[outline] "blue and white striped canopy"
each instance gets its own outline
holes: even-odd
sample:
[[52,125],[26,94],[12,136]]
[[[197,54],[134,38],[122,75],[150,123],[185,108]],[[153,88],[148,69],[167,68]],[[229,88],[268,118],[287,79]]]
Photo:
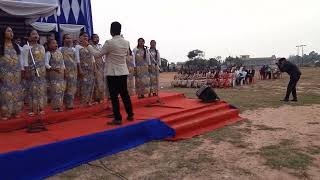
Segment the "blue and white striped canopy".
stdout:
[[86,31],[89,35],[92,35],[93,31],[92,15],[91,6],[91,0],[59,0],[60,6],[60,12],[61,10],[60,16],[54,15],[48,17],[40,18],[37,22],[53,23],[62,24],[85,25]]

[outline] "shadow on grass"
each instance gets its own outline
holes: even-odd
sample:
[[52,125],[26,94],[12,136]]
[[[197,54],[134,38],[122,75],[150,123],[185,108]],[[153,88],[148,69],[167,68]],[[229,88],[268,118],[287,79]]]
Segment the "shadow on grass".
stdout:
[[237,147],[242,148],[246,148],[251,145],[250,144],[244,141],[244,138],[250,134],[251,134],[251,129],[249,128],[239,128],[238,126],[242,124],[244,122],[240,122],[233,125],[226,126],[222,128],[216,130],[203,135],[203,138],[212,140],[215,144],[219,144],[221,142],[228,142],[232,144]]
[[305,153],[302,149],[298,149],[294,147],[295,143],[294,141],[284,139],[286,140],[282,140],[279,144],[267,146],[261,148],[259,153],[262,157],[266,159],[266,165],[274,169],[289,168],[289,169],[298,170],[302,171],[307,169],[312,163],[313,159],[309,154]]

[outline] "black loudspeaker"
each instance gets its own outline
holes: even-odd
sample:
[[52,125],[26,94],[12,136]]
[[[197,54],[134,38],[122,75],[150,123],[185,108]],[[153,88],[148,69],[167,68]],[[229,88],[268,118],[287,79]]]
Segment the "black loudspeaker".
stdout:
[[203,101],[204,102],[213,102],[219,100],[219,97],[218,96],[212,87],[205,85],[201,87],[196,93],[197,97]]

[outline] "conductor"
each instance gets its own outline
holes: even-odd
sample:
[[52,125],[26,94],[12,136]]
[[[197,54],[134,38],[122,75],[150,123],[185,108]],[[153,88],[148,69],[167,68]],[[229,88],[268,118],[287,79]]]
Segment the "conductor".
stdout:
[[94,48],[87,42],[86,43],[91,54],[96,57],[100,57],[106,55],[107,70],[106,71],[107,77],[107,81],[111,98],[114,117],[114,121],[107,123],[110,125],[122,125],[122,117],[120,113],[119,101],[118,96],[120,94],[122,100],[127,114],[127,121],[133,121],[134,117],[131,101],[127,88],[127,77],[129,73],[128,68],[126,63],[126,59],[129,52],[129,46],[130,48],[129,42],[120,36],[121,30],[121,24],[118,22],[113,22],[111,25],[110,31],[112,38],[111,40],[107,40],[100,51]]
[[296,86],[299,80],[301,75],[301,71],[299,69],[296,65],[289,61],[288,62],[286,58],[280,58],[276,64],[277,64],[281,72],[286,72],[289,74],[290,78],[290,80],[287,87],[287,90],[285,98],[282,100],[280,101],[288,102],[290,94],[292,93],[293,98],[291,101],[297,102],[298,101],[297,97]]

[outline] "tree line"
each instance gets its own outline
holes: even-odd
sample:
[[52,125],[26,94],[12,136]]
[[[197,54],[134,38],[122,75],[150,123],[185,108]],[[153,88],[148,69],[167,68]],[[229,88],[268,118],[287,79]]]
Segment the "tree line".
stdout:
[[[241,66],[244,64],[244,60],[239,57],[235,56],[237,57],[228,56],[223,61],[221,56],[220,56],[209,58],[205,58],[205,52],[201,50],[197,49],[191,51],[187,53],[188,60],[184,63],[183,68],[200,69],[216,67],[219,68],[224,65],[228,66],[233,65],[237,66]],[[296,64],[304,66],[319,66],[320,68],[320,54],[314,51],[313,51],[308,54],[304,54],[303,57],[299,56],[289,56],[288,60]],[[168,60],[164,58],[161,58],[161,68],[165,71],[169,70],[169,68],[170,64]]]
[[318,52],[313,51],[308,54],[304,54],[303,56],[291,56],[287,59],[290,59],[288,60],[295,63],[296,64],[303,66],[314,66],[314,65],[319,67],[320,65],[320,54],[316,53]]

